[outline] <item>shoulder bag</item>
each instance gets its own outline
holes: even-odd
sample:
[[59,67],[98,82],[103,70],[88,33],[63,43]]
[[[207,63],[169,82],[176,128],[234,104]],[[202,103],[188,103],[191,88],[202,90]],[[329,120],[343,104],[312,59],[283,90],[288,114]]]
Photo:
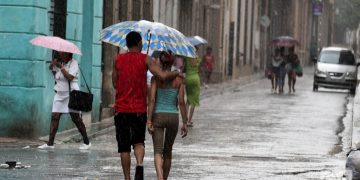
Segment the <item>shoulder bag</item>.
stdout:
[[89,93],[77,90],[72,90],[71,92],[70,81],[69,82],[69,95],[70,93],[69,99],[70,97],[68,107],[71,109],[79,111],[88,112],[92,110],[93,94],[92,94],[84,76],[82,72],[80,67],[79,66],[79,70],[83,78]]

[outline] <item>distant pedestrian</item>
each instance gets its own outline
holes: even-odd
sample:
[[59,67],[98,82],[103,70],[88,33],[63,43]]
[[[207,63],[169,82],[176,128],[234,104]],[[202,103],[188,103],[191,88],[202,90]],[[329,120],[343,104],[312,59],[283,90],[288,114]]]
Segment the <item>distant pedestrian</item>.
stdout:
[[[187,135],[187,117],[184,97],[185,91],[185,86],[182,78],[178,77],[173,80],[160,80],[159,78],[153,77],[151,83],[150,99],[148,117],[148,132],[152,135],[154,147],[154,160],[157,176],[159,180],[168,179],[172,160],[172,149],[178,130],[179,122],[178,107],[179,105],[183,121],[181,131],[182,138]],[[160,55],[161,69],[165,72],[170,72],[174,61],[173,57],[165,52]]]
[[58,128],[61,115],[69,113],[72,120],[78,129],[82,136],[84,144],[82,144],[78,149],[84,150],[88,149],[92,146],[88,138],[85,126],[81,117],[80,112],[72,109],[68,108],[70,91],[75,90],[79,90],[78,79],[79,69],[77,60],[72,59],[72,53],[59,52],[59,59],[54,59],[48,68],[53,72],[56,83],[54,89],[56,93],[53,102],[50,129],[49,139],[47,143],[38,147],[40,149],[54,149],[54,141]]
[[184,58],[181,56],[176,55],[175,58],[174,66],[182,73],[183,72],[185,67]]
[[[189,113],[188,120],[188,126],[193,126],[193,124],[192,120],[195,109],[195,107],[200,105],[200,73],[200,67],[201,59],[199,58],[186,58],[185,61],[185,86],[186,84],[187,108]],[[195,48],[198,49],[198,47]]]
[[147,84],[146,74],[148,69],[157,77],[162,80],[173,79],[180,73],[176,72],[163,72],[157,64],[148,56],[141,53],[142,47],[142,38],[140,34],[133,31],[126,36],[126,41],[129,52],[117,55],[116,59],[114,63],[112,78],[113,78],[113,85],[116,90],[115,105],[115,117],[116,137],[118,144],[118,152],[120,153],[121,163],[124,175],[124,179],[130,180],[130,175],[131,157],[130,159],[131,145],[133,147],[137,165],[135,173],[135,180],[143,179],[143,160],[145,152],[144,148],[147,114]]
[[206,49],[206,53],[203,58],[202,61],[201,68],[204,75],[204,78],[203,83],[206,88],[208,88],[208,85],[206,84],[209,84],[212,72],[213,72],[215,60],[214,55],[212,53],[212,49],[211,47],[207,47]]
[[268,63],[267,62],[267,66],[265,72],[265,76],[270,80],[271,84],[271,93],[274,93],[275,89],[275,80],[273,70],[272,61]]
[[295,47],[291,47],[290,49],[289,47],[289,53],[286,58],[287,61],[286,68],[288,76],[289,94],[291,94],[291,92],[295,93],[296,75],[295,69],[296,67],[299,63],[298,55],[295,52]]
[[278,87],[279,85],[279,94],[283,94],[284,93],[284,89],[286,73],[285,66],[286,66],[285,57],[284,53],[285,49],[286,48],[282,47],[280,49],[280,57],[282,58],[282,62],[280,63],[279,70]]
[[278,48],[275,49],[275,54],[272,58],[272,78],[274,82],[273,91],[275,93],[276,93],[278,89],[280,93],[281,85],[279,84],[283,84],[282,79],[280,77],[280,67],[283,62],[283,58],[281,54],[281,50]]

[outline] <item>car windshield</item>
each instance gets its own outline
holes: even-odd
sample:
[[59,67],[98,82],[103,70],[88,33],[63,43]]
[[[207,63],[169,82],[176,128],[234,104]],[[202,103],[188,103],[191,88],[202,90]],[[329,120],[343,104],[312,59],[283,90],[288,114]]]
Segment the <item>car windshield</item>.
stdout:
[[333,64],[351,65],[355,65],[355,60],[354,56],[351,51],[323,51],[321,54],[319,62]]

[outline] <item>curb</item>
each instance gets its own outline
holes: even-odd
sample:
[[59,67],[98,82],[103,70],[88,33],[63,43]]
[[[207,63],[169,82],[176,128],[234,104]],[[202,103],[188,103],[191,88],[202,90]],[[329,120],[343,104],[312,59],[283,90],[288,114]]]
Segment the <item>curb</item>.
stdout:
[[[111,117],[109,118],[104,119],[100,122],[92,123],[90,125],[86,126],[88,137],[91,141],[91,139],[107,133],[115,129],[113,125],[113,118]],[[82,141],[82,137],[78,131],[76,127],[65,131],[59,132],[58,132],[55,139],[55,144],[69,143],[72,142],[80,142]],[[41,137],[38,139],[43,142],[48,140],[49,136],[45,136]]]
[[358,81],[356,91],[353,102],[353,115],[352,119],[353,121],[352,123],[353,127],[352,125],[351,149],[360,149],[360,84],[359,86],[360,78],[360,73],[358,70],[358,74],[357,77]]
[[[355,96],[354,97],[353,114],[353,121],[352,137],[351,148],[354,149],[359,149],[360,147],[360,90],[359,83],[358,83]],[[360,77],[358,74],[358,79],[360,79]]]
[[36,146],[42,143],[41,142],[41,141],[34,139],[27,139],[11,138],[1,137],[0,140],[0,147],[3,148],[23,148],[25,149],[31,146]]
[[360,144],[360,93],[359,81],[360,79],[360,72],[358,72],[358,83],[356,91],[353,102],[352,120],[352,124],[351,145],[351,149],[347,154],[345,169],[346,167],[345,176],[348,179],[356,179],[360,178],[360,163],[360,158],[359,154]]

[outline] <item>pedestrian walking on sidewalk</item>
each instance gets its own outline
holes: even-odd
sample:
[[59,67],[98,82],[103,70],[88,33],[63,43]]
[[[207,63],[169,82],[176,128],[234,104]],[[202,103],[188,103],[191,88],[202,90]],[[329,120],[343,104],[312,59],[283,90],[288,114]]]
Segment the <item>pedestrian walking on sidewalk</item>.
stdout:
[[279,77],[278,79],[279,83],[278,81],[279,87],[279,94],[283,94],[284,93],[284,89],[286,73],[285,67],[286,65],[284,53],[285,49],[286,48],[282,47],[280,49],[280,56],[282,59],[282,63],[280,63],[279,70]]
[[206,89],[207,87],[208,89],[208,85],[206,84],[209,84],[212,72],[213,72],[215,60],[214,55],[212,53],[212,49],[211,47],[207,47],[206,49],[206,53],[203,58],[202,60],[201,67],[203,74],[204,78],[203,83]]
[[72,120],[78,129],[82,136],[84,144],[83,143],[80,147],[81,150],[89,149],[91,146],[87,135],[85,126],[79,112],[72,109],[68,108],[70,91],[75,90],[79,90],[78,79],[79,69],[78,62],[71,57],[73,56],[71,53],[59,52],[59,59],[54,59],[48,68],[53,72],[56,83],[54,89],[56,93],[53,102],[50,129],[49,139],[47,143],[38,147],[40,149],[54,149],[54,140],[58,129],[59,123],[60,118],[62,114],[70,114]]
[[276,93],[278,89],[280,93],[281,85],[279,85],[284,83],[282,83],[282,79],[280,77],[280,67],[283,62],[283,58],[281,54],[281,52],[279,48],[276,48],[275,50],[275,54],[272,58],[272,78],[274,82],[273,92]]
[[[152,135],[154,151],[154,160],[157,176],[159,180],[168,179],[172,161],[172,148],[178,131],[179,123],[178,106],[179,106],[183,121],[181,131],[182,138],[187,135],[187,117],[184,97],[185,91],[185,86],[182,78],[178,77],[173,80],[167,80],[163,81],[158,78],[153,78],[151,82],[150,100],[147,125],[148,124],[148,132]],[[173,57],[163,52],[160,58],[161,65],[164,72],[170,72],[174,61]]]
[[135,173],[135,179],[139,180],[144,178],[143,158],[145,153],[144,146],[146,126],[147,116],[147,80],[146,74],[148,70],[158,78],[164,80],[173,79],[180,74],[177,72],[163,72],[151,57],[141,53],[142,47],[142,36],[137,32],[134,31],[127,34],[126,38],[126,42],[129,52],[117,55],[116,59],[114,63],[112,77],[113,81],[113,85],[116,90],[115,105],[115,114],[114,118],[116,130],[116,137],[118,145],[118,151],[120,154],[121,163],[124,175],[124,179],[130,180],[130,175],[131,157],[130,159],[131,146],[133,147],[137,165]]
[[267,62],[267,66],[265,72],[265,76],[270,80],[271,84],[271,93],[274,93],[275,89],[275,80],[273,70],[272,62],[268,63]]
[[296,67],[299,63],[298,55],[295,52],[295,48],[294,46],[289,48],[289,53],[287,57],[286,58],[287,61],[286,68],[288,76],[288,82],[289,90],[289,94],[291,94],[291,92],[295,93],[296,75],[295,69]]
[[[186,58],[185,61],[185,82],[186,92],[187,102],[186,100],[187,108],[187,112],[189,112],[187,125],[191,127],[193,126],[192,118],[193,118],[195,107],[200,105],[199,100],[200,102],[200,68],[201,58]],[[195,46],[197,50],[199,48]]]

